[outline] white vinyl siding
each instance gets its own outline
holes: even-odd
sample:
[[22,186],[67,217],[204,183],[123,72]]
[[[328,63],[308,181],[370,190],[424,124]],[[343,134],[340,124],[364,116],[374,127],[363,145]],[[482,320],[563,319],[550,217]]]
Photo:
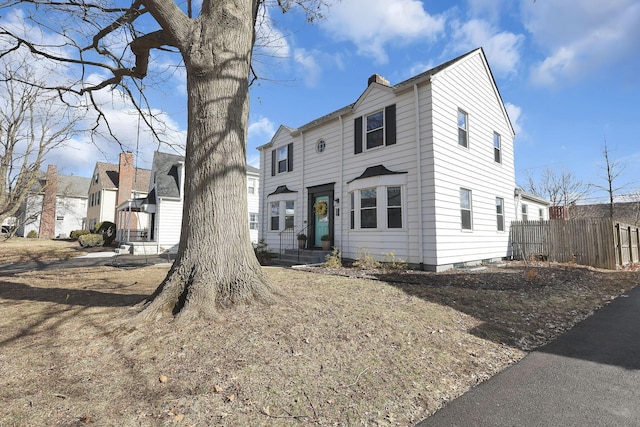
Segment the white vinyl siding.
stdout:
[[[427,79],[421,79],[402,87],[368,86],[352,106],[295,130],[282,126],[268,145],[261,147],[262,194],[266,201],[278,187],[286,185],[296,202],[296,232],[304,228],[308,210],[308,188],[333,183],[335,200],[339,200],[340,215],[334,215],[334,242],[345,258],[356,258],[363,248],[381,261],[390,251],[413,264],[423,264],[439,269],[461,262],[508,256],[508,233],[496,233],[496,196],[505,200],[504,221],[506,229],[515,216],[514,198],[515,178],[513,163],[513,132],[483,56],[478,50]],[[395,146],[385,145],[366,150],[366,118],[395,105]],[[293,173],[270,175],[271,151],[293,142],[295,165]],[[360,190],[376,188],[376,228],[361,228]],[[472,232],[461,232],[460,188],[472,189]],[[366,169],[380,164],[396,175],[358,179]],[[458,111],[467,113],[465,122],[466,148],[459,146]],[[400,207],[389,203],[388,187],[401,187]],[[354,150],[357,118],[361,118],[362,152]],[[500,135],[501,165],[495,162],[493,139],[494,132]],[[269,247],[277,250],[279,243],[276,233],[266,233]],[[261,230],[267,230],[268,214],[261,214]],[[319,139],[325,141],[326,149],[320,153],[316,150]],[[393,219],[399,209],[402,228],[394,228],[398,221]],[[391,177],[402,182],[381,182]]]

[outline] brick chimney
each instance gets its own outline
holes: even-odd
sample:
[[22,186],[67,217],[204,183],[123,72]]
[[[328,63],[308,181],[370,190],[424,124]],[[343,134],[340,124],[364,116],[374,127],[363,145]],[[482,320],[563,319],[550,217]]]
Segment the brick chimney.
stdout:
[[56,210],[57,178],[57,169],[56,165],[48,165],[46,176],[46,182],[44,187],[44,191],[41,215],[39,230],[39,238],[50,239],[55,238]]
[[132,152],[125,152],[120,154],[119,159],[119,177],[117,198],[116,205],[119,205],[131,198],[134,182],[134,157]]
[[389,81],[384,77],[377,74],[373,74],[373,75],[369,77],[367,86],[371,85],[372,83],[376,83],[389,87],[390,85]]

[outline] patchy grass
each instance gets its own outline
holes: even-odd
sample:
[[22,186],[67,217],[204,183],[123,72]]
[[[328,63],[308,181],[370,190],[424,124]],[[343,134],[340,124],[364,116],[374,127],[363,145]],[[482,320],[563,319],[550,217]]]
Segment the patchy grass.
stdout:
[[0,240],[0,265],[5,264],[26,262],[39,261],[65,260],[71,258],[84,255],[79,244],[75,241],[59,240],[16,238]]
[[543,343],[638,282],[638,273],[601,271],[563,266],[540,267],[535,277],[520,266],[475,273],[428,274],[413,273],[359,277],[355,269],[340,269],[340,275],[267,268],[268,273],[287,296],[274,306],[240,307],[220,312],[220,321],[189,323],[160,322],[135,328],[127,325],[136,311],[132,306],[152,292],[167,272],[166,265],[125,270],[108,267],[31,272],[12,277],[0,276],[0,376],[4,385],[0,389],[0,426],[109,425],[265,426],[314,425],[409,425],[435,412],[440,406],[523,357],[526,349]]

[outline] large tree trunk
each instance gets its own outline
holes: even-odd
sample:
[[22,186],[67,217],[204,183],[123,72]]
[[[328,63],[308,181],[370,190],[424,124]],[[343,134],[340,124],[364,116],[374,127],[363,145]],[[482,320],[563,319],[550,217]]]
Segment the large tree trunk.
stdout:
[[186,67],[188,95],[188,130],[186,152],[183,219],[179,249],[176,259],[166,278],[152,296],[141,314],[146,320],[165,314],[213,317],[217,308],[240,303],[272,302],[276,293],[256,259],[249,237],[246,177],[246,144],[248,120],[248,80],[253,40],[253,5],[251,0],[225,0],[219,2],[205,1],[201,17],[193,21],[194,25],[189,37],[189,46],[181,49]]

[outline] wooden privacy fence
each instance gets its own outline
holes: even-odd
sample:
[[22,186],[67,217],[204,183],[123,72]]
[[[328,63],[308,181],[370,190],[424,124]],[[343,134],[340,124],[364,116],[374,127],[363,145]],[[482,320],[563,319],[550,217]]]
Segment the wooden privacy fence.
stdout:
[[541,258],[556,262],[565,262],[574,261],[579,264],[592,266],[597,268],[616,269],[617,266],[639,261],[640,234],[637,226],[633,226],[614,222],[609,219],[592,218],[588,219],[533,221],[512,221],[510,231],[513,257],[517,259],[526,259]]

